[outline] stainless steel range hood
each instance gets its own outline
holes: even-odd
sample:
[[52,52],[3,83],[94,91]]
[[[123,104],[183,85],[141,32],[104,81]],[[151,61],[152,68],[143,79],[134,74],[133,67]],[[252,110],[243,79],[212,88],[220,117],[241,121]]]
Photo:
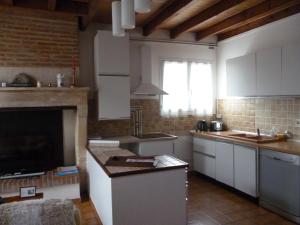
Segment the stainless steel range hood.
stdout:
[[159,88],[152,83],[152,70],[151,55],[151,51],[150,47],[146,46],[142,46],[141,49],[141,82],[138,87],[137,87],[133,93],[133,94],[138,95],[148,95],[152,96],[159,95],[166,95],[167,93]]

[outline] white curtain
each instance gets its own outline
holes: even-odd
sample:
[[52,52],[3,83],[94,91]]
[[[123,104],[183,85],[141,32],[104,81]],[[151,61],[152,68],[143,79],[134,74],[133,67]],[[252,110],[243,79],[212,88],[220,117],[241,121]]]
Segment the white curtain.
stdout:
[[214,94],[213,82],[212,67],[210,63],[190,62],[185,62],[165,61],[163,64],[162,85],[164,90],[169,94],[167,95],[163,95],[162,99],[161,114],[164,116],[193,115],[211,115],[213,112],[213,92]]

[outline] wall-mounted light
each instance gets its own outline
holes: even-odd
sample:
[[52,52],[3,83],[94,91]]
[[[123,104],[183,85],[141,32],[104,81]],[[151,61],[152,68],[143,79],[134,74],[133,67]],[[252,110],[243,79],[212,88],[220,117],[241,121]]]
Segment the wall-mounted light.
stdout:
[[134,29],[135,27],[135,17],[134,4],[134,0],[121,0],[121,22],[122,28],[127,29]]
[[120,37],[125,36],[125,30],[122,28],[121,23],[121,2],[119,1],[113,1],[112,4],[112,28],[113,36],[115,36]]
[[151,9],[150,0],[134,0],[134,4],[135,12],[140,13],[147,13],[151,11]]

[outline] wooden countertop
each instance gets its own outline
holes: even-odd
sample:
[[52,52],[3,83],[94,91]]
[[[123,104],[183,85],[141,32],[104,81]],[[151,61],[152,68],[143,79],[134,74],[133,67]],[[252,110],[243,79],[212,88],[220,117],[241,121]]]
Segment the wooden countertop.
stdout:
[[193,136],[198,137],[206,138],[214,140],[221,140],[238,144],[246,145],[252,147],[260,149],[267,149],[280,152],[297,155],[300,155],[300,142],[292,140],[267,143],[256,143],[248,141],[240,140],[238,140],[229,136],[230,134],[234,134],[238,132],[227,131],[215,132],[202,132],[190,131],[190,132]]
[[133,167],[109,166],[105,166],[105,164],[110,157],[117,156],[135,156],[135,154],[126,149],[122,149],[118,147],[110,147],[92,146],[88,146],[88,150],[94,158],[103,169],[109,177],[117,177],[135,174],[154,172],[165,170],[168,170],[188,167],[188,163],[186,163],[169,155],[155,156],[155,159],[159,160],[158,166],[154,167]]
[[103,140],[115,140],[120,142],[120,144],[128,144],[135,143],[148,142],[159,141],[176,140],[178,137],[174,135],[170,135],[170,137],[166,137],[148,138],[140,138],[133,136],[120,136],[108,138],[104,138]]

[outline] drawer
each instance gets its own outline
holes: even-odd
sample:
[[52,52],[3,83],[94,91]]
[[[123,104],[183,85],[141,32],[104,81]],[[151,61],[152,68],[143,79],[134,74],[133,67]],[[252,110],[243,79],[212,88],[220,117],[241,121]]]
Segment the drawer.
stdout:
[[198,152],[194,152],[193,155],[193,169],[198,172],[205,175],[215,179],[215,174],[216,174],[215,170],[216,166],[215,164],[216,162],[215,157],[203,154]]
[[208,155],[215,156],[215,141],[210,140],[201,138],[195,138],[194,136],[193,141],[193,151],[198,152],[200,152]]

